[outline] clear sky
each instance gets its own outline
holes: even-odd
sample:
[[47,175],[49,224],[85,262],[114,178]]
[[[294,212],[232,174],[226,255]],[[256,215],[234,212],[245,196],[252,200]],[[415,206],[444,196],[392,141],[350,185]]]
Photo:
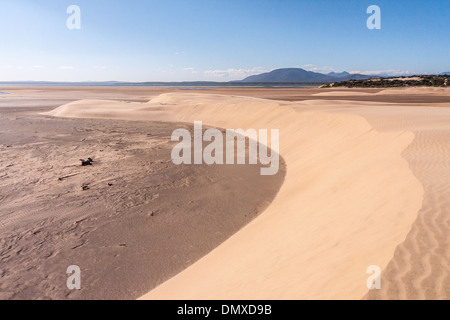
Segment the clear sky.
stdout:
[[[241,79],[249,75],[284,67],[300,67],[317,72],[343,71],[367,73],[439,73],[450,70],[450,0],[250,0],[0,0],[0,81],[36,80],[59,81],[103,81],[107,80],[130,81],[168,81],[201,80],[227,81]],[[381,7],[381,30],[369,30],[365,24],[369,16],[366,11],[371,4]],[[69,30],[65,24],[70,15],[66,12],[69,5],[78,5],[81,10],[81,30]]]

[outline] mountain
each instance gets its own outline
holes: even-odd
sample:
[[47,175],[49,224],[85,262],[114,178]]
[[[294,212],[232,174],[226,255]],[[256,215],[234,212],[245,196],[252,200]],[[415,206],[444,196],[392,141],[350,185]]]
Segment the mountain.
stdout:
[[349,75],[337,78],[338,81],[358,80],[366,80],[375,78],[379,78],[379,76],[377,75],[372,75],[354,74],[349,74]]
[[312,82],[316,83],[325,82],[332,82],[336,79],[333,77],[318,73],[307,71],[303,69],[297,68],[287,68],[285,69],[280,69],[274,70],[270,72],[257,75],[251,76],[243,80],[243,82],[268,83],[303,83]]
[[240,82],[265,83],[329,83],[338,81],[357,80],[374,78],[377,76],[370,76],[359,74],[351,74],[347,72],[323,74],[309,71],[299,68],[286,68],[282,69],[277,69],[270,72],[248,77]]
[[333,72],[328,73],[329,76],[336,77],[345,77],[350,75],[350,73],[344,71],[344,72],[339,73]]
[[450,75],[450,72],[444,72],[439,75]]
[[365,80],[375,78],[379,76],[372,76],[360,74],[351,74],[345,71],[344,72],[338,73],[332,72],[327,74],[330,76],[337,78],[336,80],[340,81],[357,80]]

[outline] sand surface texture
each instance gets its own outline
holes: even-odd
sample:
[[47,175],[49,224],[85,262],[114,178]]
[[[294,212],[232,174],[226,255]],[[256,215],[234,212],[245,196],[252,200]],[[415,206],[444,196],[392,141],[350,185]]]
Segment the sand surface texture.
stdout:
[[[273,199],[281,186],[285,174],[283,163],[278,176],[261,177],[259,166],[175,166],[171,160],[171,150],[174,145],[169,139],[174,129],[181,128],[192,130],[191,125],[160,123],[145,121],[123,121],[92,119],[66,119],[43,116],[37,113],[53,109],[48,107],[22,107],[0,109],[0,299],[135,299],[177,274],[211,251],[263,211]],[[81,267],[82,291],[69,291],[66,286],[66,268],[72,264]],[[93,166],[82,167],[79,158],[94,158]],[[32,102],[36,105],[45,105],[49,101],[41,96]]]

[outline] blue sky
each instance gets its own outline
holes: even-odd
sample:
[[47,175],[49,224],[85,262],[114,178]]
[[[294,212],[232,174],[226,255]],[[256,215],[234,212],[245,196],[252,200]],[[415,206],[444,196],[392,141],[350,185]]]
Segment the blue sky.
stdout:
[[[109,80],[132,81],[168,81],[201,80],[227,81],[241,79],[249,75],[282,67],[299,67],[318,72],[342,71],[372,73],[439,73],[450,70],[450,0],[308,0],[131,0],[0,0],[0,81],[36,80],[59,81],[100,81]],[[370,30],[365,26],[369,15],[365,12],[370,5],[379,5],[382,13],[382,30]],[[69,30],[65,24],[69,16],[66,12],[69,5],[78,5],[81,10],[81,30]]]

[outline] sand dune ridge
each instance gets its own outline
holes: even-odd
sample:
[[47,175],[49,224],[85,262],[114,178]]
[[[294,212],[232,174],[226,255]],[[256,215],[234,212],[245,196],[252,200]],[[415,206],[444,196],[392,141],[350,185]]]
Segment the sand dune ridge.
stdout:
[[412,173],[408,164],[401,154],[414,138],[414,134],[408,131],[381,133],[376,130],[362,117],[354,115],[294,110],[299,103],[281,103],[260,99],[216,95],[171,93],[158,96],[147,103],[131,103],[91,100],[74,102],[52,111],[49,115],[64,117],[132,119],[162,121],[190,122],[201,120],[207,125],[225,128],[280,129],[280,153],[287,163],[287,177],[277,197],[263,214],[208,255],[181,273],[143,297],[149,299],[312,299],[358,299],[366,294],[367,267],[374,264],[384,269],[392,257],[396,246],[405,239],[422,205],[423,187]]

